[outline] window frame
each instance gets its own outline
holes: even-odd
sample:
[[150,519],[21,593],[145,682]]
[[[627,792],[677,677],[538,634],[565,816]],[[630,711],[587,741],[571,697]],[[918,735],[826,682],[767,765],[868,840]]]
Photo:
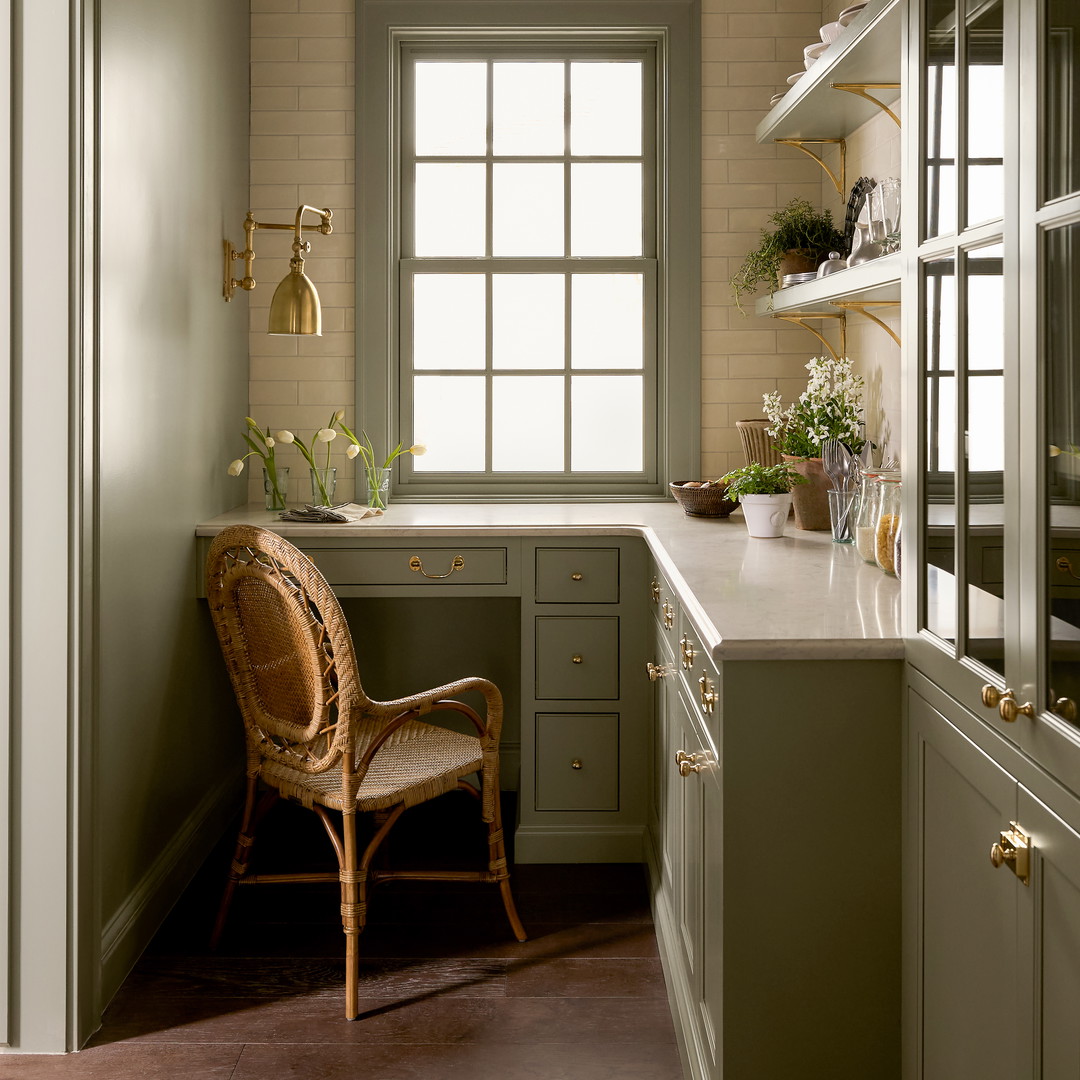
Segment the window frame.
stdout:
[[[654,417],[646,416],[646,472],[630,474],[589,474],[539,480],[531,473],[429,474],[413,471],[411,456],[399,458],[392,481],[394,498],[422,501],[467,500],[665,499],[667,480],[697,475],[699,469],[700,331],[700,160],[697,4],[683,0],[634,0],[618,5],[541,0],[499,7],[497,16],[484,3],[429,0],[360,0],[358,7],[356,393],[357,420],[377,447],[395,445],[405,432],[398,420],[408,403],[398,362],[406,310],[400,284],[408,272],[400,237],[401,159],[398,134],[405,119],[400,115],[402,58],[409,47],[433,44],[490,46],[514,38],[538,45],[587,40],[618,46],[645,46],[655,49],[657,114],[654,138],[658,162],[655,196],[645,208],[645,220],[655,219],[655,253],[648,238],[643,255],[656,257],[655,356],[650,358],[647,342],[645,376],[655,367]],[[687,423],[685,403],[693,402],[695,420]],[[587,269],[602,269],[604,260],[589,260]],[[538,260],[504,260],[508,271],[514,264]],[[426,260],[434,271],[440,260]]]

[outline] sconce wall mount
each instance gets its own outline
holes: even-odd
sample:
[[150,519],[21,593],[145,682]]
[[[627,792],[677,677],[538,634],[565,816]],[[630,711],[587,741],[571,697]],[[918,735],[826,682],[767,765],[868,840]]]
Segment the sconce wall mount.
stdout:
[[[303,256],[311,251],[311,244],[302,237],[302,219],[306,211],[318,215],[320,223],[312,228],[325,235],[332,233],[332,210],[303,205],[297,208],[294,224],[257,222],[250,210],[244,220],[245,246],[243,251],[236,251],[228,239],[223,240],[224,261],[223,296],[227,303],[231,300],[236,289],[253,290],[257,284],[253,274],[255,255],[253,233],[258,229],[292,230],[294,234],[290,272],[278,286],[271,303],[268,333],[289,335],[306,334],[321,335],[321,307],[315,286],[305,274]],[[233,277],[232,263],[243,259],[245,273],[241,279]]]

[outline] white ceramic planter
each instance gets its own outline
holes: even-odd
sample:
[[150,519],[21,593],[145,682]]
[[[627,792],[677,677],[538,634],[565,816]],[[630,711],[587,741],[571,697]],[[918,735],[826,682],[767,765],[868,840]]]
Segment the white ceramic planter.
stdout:
[[743,495],[740,500],[749,536],[757,538],[774,538],[783,536],[792,501],[791,493],[776,495]]

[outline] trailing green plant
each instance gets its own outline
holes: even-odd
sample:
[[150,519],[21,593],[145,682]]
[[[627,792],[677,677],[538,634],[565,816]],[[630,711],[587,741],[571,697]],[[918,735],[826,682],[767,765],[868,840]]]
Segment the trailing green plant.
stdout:
[[772,230],[763,227],[759,247],[747,253],[742,264],[730,280],[736,306],[746,315],[741,303],[743,296],[756,292],[762,284],[767,285],[771,297],[780,286],[779,272],[782,259],[790,252],[797,252],[820,262],[825,260],[831,251],[845,252],[846,246],[844,235],[835,227],[830,210],[817,211],[807,199],[796,198],[769,216],[768,222],[776,227]]
[[800,474],[787,462],[769,466],[754,462],[732,470],[720,479],[720,483],[727,483],[727,497],[736,501],[745,495],[762,495],[785,494],[798,484],[807,482],[806,478]]

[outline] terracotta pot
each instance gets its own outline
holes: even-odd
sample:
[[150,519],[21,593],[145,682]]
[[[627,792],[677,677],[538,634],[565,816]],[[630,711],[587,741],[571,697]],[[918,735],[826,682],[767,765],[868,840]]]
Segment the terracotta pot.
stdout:
[[782,282],[784,275],[816,272],[819,261],[815,253],[798,250],[790,250],[781,258],[779,273]]
[[792,464],[796,471],[807,478],[808,483],[796,485],[792,490],[795,524],[796,529],[811,531],[831,530],[831,525],[827,492],[831,486],[830,479],[825,475],[822,458],[799,458],[784,454],[783,459]]

